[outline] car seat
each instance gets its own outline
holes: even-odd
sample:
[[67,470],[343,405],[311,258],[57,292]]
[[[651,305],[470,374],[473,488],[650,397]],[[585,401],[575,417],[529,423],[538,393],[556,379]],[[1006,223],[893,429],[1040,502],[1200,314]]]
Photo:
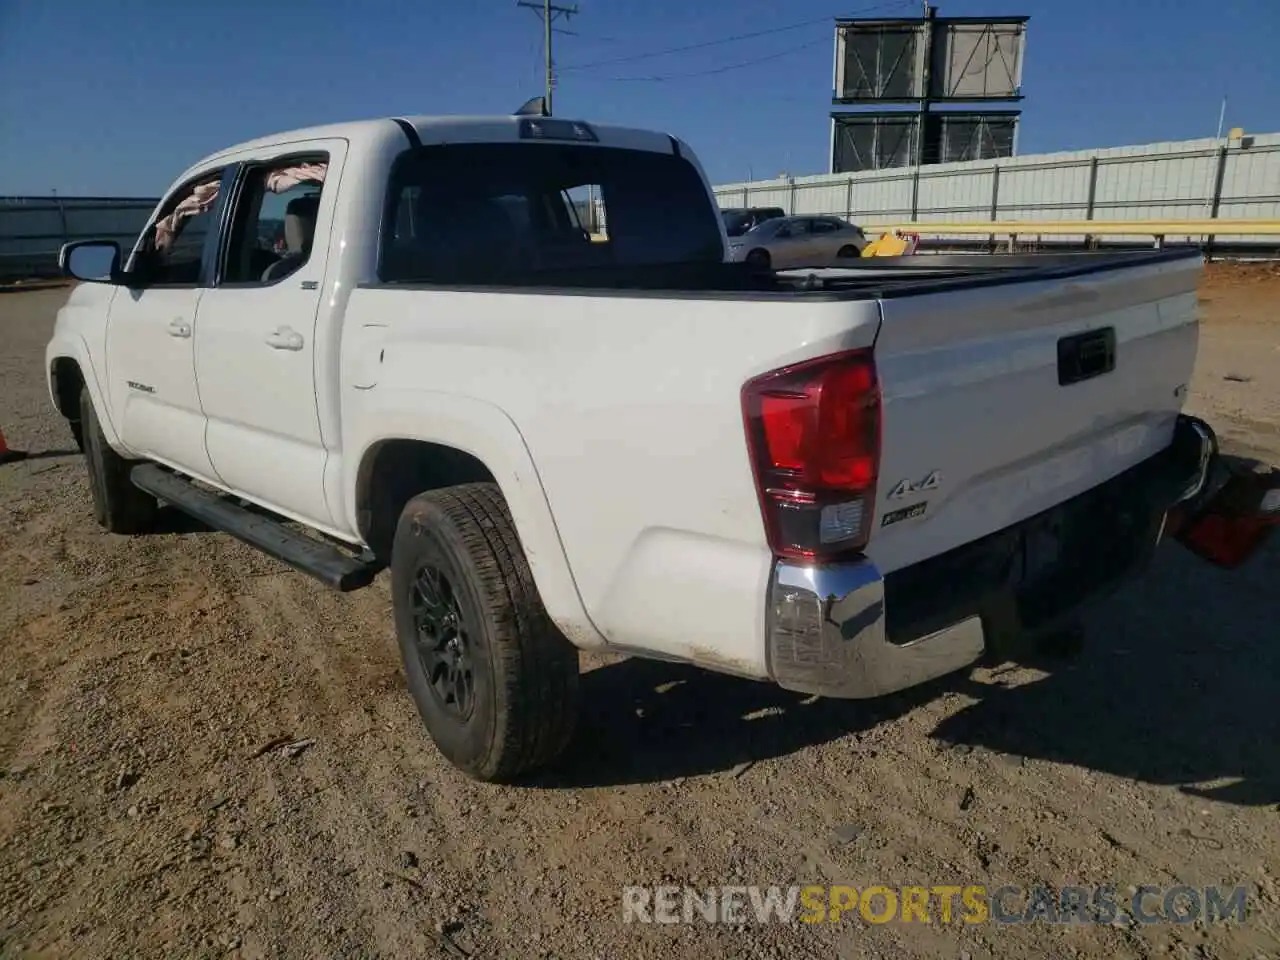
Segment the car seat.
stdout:
[[261,278],[263,282],[274,282],[287,276],[303,265],[309,256],[315,232],[319,203],[319,194],[310,194],[292,199],[287,205],[284,220],[286,254],[264,271]]

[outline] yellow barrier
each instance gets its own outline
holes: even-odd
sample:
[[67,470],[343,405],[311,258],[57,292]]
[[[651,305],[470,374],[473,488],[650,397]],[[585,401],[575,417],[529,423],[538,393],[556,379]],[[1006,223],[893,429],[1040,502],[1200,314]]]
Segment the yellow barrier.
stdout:
[[1000,221],[862,223],[855,216],[854,220],[866,233],[896,231],[932,235],[955,234],[995,234],[1007,236],[1093,235],[1196,236],[1227,235],[1280,236],[1280,220],[1268,219],[1104,220]]

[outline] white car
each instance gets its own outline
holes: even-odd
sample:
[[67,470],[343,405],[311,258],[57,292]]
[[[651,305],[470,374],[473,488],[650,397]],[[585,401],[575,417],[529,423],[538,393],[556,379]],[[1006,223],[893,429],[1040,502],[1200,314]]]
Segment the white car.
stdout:
[[745,262],[760,270],[839,266],[859,257],[868,240],[861,229],[838,217],[830,216],[787,216],[764,221],[742,235],[729,238],[729,249],[732,260]]
[[[363,587],[387,567],[408,689],[443,756],[477,779],[507,780],[560,754],[574,730],[580,648],[673,659],[831,697],[872,697],[1018,650],[1143,564],[1176,505],[1202,495],[1215,450],[1209,428],[1180,414],[1196,352],[1195,292],[1201,257],[1175,252],[1033,258],[976,257],[952,267],[872,264],[823,279],[764,275],[727,261],[725,229],[702,169],[687,144],[661,133],[543,117],[381,119],[294,131],[230,147],[191,166],[169,189],[131,252],[103,240],[66,245],[62,267],[81,281],[60,312],[46,355],[51,398],[83,444],[97,521],[116,534],[148,530],[164,501],[343,591]],[[605,207],[607,235],[592,242],[573,210],[585,190]]]

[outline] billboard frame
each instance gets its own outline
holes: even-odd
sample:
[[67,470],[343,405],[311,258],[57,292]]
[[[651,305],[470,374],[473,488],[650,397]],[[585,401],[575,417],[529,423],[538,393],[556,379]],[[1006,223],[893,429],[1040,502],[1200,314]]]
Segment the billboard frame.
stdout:
[[[829,114],[831,147],[829,155],[828,173],[851,175],[864,172],[882,172],[888,170],[916,170],[921,165],[916,163],[904,165],[881,167],[869,167],[862,170],[837,170],[837,156],[838,126],[874,125],[879,120],[906,120],[914,124],[913,141],[918,150],[922,148],[925,137],[925,124],[931,121],[976,121],[1001,120],[1012,121],[1013,152],[1010,156],[1016,155],[1016,145],[1022,111],[1017,109],[967,110],[937,111],[925,113],[910,109],[878,111],[834,111]],[[930,165],[945,162],[972,162],[968,161],[930,161]]]
[[[972,17],[856,18],[835,18],[832,105],[850,106],[874,104],[919,103],[923,100],[936,104],[957,104],[991,102],[1018,102],[1025,98],[1019,93],[964,96],[932,95],[929,90],[933,65],[932,60],[939,36],[950,26],[1020,26],[1020,46],[1014,86],[1020,92],[1022,81],[1022,71],[1026,40],[1026,25],[1031,17],[1027,15],[1013,16]],[[889,97],[881,96],[842,96],[846,55],[847,30],[852,27],[872,29],[898,27],[915,31],[924,37],[924,49],[915,55],[922,61],[913,68],[921,85],[921,95]]]

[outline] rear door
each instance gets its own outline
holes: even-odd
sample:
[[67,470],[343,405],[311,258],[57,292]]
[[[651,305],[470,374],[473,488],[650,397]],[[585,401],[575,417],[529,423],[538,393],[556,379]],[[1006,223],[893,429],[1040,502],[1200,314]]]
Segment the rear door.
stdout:
[[874,536],[868,551],[887,573],[1019,522],[1106,481],[1166,447],[1186,395],[1197,348],[1195,289],[1202,260],[1191,257],[1049,280],[1010,279],[995,285],[884,299],[875,352],[883,394],[883,439]]
[[803,218],[790,219],[779,228],[770,247],[772,262],[775,269],[785,269],[813,265],[810,246],[813,239],[810,232],[808,220]]
[[346,152],[346,141],[325,140],[279,145],[236,157],[242,166],[229,213],[229,229],[218,263],[218,282],[202,298],[195,350],[201,400],[208,420],[206,445],[213,465],[225,486],[278,512],[322,526],[332,523],[332,513],[324,493],[324,470],[328,454],[321,431],[316,388],[318,310],[325,295],[326,248],[335,205],[336,184]]
[[825,265],[834,264],[837,260],[837,254],[846,240],[841,230],[839,222],[829,218],[816,218],[810,221],[813,242],[812,249],[816,262]]

